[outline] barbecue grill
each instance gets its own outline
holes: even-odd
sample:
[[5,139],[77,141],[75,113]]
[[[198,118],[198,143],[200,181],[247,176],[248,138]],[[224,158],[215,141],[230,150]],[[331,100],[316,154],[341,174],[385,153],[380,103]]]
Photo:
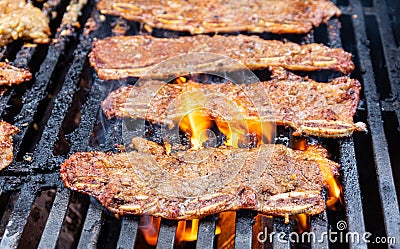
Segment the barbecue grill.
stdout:
[[[226,223],[217,215],[204,218],[199,221],[197,240],[190,242],[176,241],[178,222],[149,217],[127,216],[118,218],[104,210],[93,198],[65,189],[59,177],[58,167],[72,152],[93,150],[116,151],[116,145],[121,143],[121,120],[103,120],[99,103],[113,90],[124,82],[102,82],[88,64],[87,56],[91,48],[91,42],[95,37],[146,32],[141,25],[114,17],[104,17],[95,10],[95,1],[63,0],[49,0],[45,3],[35,2],[51,20],[51,28],[55,38],[51,44],[33,47],[17,41],[0,50],[0,60],[7,60],[19,67],[29,67],[36,77],[30,82],[9,88],[0,98],[0,114],[2,119],[21,128],[21,132],[14,137],[14,162],[0,172],[0,248],[185,248],[311,248],[400,248],[400,217],[398,195],[400,191],[400,104],[399,100],[400,64],[400,21],[397,14],[400,10],[400,3],[394,0],[381,1],[365,0],[337,0],[344,15],[333,19],[306,35],[283,35],[261,34],[265,39],[285,39],[303,43],[318,42],[333,47],[342,47],[353,54],[356,68],[352,75],[362,83],[364,91],[354,120],[368,123],[369,134],[357,133],[349,138],[336,140],[322,139],[318,141],[327,147],[334,160],[340,163],[344,198],[342,208],[327,211],[310,219],[310,229],[319,237],[331,230],[340,233],[371,233],[370,241],[377,237],[393,238],[398,244],[383,244],[350,241],[334,242],[329,240],[294,243],[289,240],[289,233],[295,229],[293,220],[286,225],[283,218],[272,218],[249,211],[230,212]],[[143,231],[149,219],[153,219],[156,246],[149,245],[144,238]],[[189,34],[156,29],[151,31],[154,36],[171,37]],[[326,81],[338,75],[334,73],[318,72],[309,75],[318,80]],[[274,240],[262,242],[256,237],[267,228]],[[284,134],[276,138],[290,146],[293,138]],[[80,13],[72,12],[72,5],[80,7]],[[216,235],[215,229],[220,229],[220,233]],[[340,221],[346,227],[339,227]],[[280,232],[285,232],[281,239]]]

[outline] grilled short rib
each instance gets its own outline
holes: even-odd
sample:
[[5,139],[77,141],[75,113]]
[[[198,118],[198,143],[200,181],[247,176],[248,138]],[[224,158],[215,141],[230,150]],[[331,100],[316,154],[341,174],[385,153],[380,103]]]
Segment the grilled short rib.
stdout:
[[[249,36],[241,35],[228,37],[217,35],[211,37],[206,35],[175,38],[157,38],[150,36],[128,36],[108,37],[104,39],[94,41],[92,45],[92,51],[89,56],[91,65],[95,68],[100,78],[106,80],[123,79],[129,77],[141,77],[164,78],[171,76],[178,76],[194,72],[219,72],[239,70],[247,68],[252,70],[266,68],[272,66],[279,66],[290,70],[309,71],[314,71],[323,69],[340,71],[345,74],[352,72],[354,68],[351,54],[339,48],[331,48],[318,44],[299,45],[295,43],[272,40],[265,40],[257,36]],[[158,67],[153,67],[163,62],[169,59],[169,61]],[[180,54],[185,57],[177,58]]]
[[[262,145],[258,148],[246,149],[241,148],[235,149],[226,147],[208,148],[192,151],[182,151],[168,156],[161,145],[139,138],[133,138],[133,144],[136,151],[113,154],[101,152],[79,152],[74,154],[61,165],[60,173],[65,186],[72,190],[88,194],[98,199],[103,206],[117,214],[146,214],[171,219],[192,219],[229,210],[252,209],[264,214],[282,216],[304,213],[311,215],[321,213],[325,208],[324,200],[321,193],[322,188],[326,186],[326,179],[338,174],[338,165],[315,150],[305,151],[293,150],[282,145]],[[244,160],[232,160],[233,156]]]
[[268,32],[280,34],[288,33],[295,34],[303,34],[309,32],[314,26],[318,26],[323,22],[327,22],[330,18],[341,14],[340,10],[329,0],[288,0],[284,1],[274,0],[254,0],[250,1],[242,0],[227,1],[219,0],[212,0],[208,1],[198,0],[188,0],[190,1],[178,0],[169,1],[161,0],[119,0],[115,1],[111,0],[101,0],[96,7],[104,14],[120,16],[128,20],[141,22],[152,28],[158,28],[179,31],[187,31],[193,34],[199,34],[219,32],[231,32],[246,31],[262,33],[263,32]]
[[363,123],[354,124],[353,119],[359,100],[360,82],[346,77],[339,77],[328,83],[320,83],[310,80],[288,80],[275,79],[265,82],[246,84],[203,84],[191,81],[180,84],[166,84],[160,81],[140,81],[138,85],[121,87],[110,94],[102,103],[102,108],[105,114],[109,118],[117,117],[122,118],[126,117],[143,119],[156,123],[167,124],[171,129],[182,119],[187,112],[182,96],[190,94],[195,95],[191,99],[191,104],[196,104],[196,108],[204,109],[203,112],[213,120],[219,121],[226,120],[233,122],[238,122],[242,120],[250,121],[274,121],[278,125],[290,126],[295,130],[294,135],[310,135],[324,137],[343,137],[350,136],[353,131],[362,131],[366,129]]
[[10,86],[14,84],[19,84],[25,81],[27,81],[31,80],[32,76],[32,75],[28,70],[24,69],[22,69],[12,66],[5,62],[0,62],[0,86],[7,85],[5,86]]
[[8,123],[4,121],[0,121],[0,151],[1,149],[0,158],[0,170],[4,169],[6,167],[12,162],[13,158],[13,144],[12,139],[13,135],[19,132],[19,128]]
[[34,7],[32,3],[28,3],[24,0],[0,0],[0,47],[4,46],[13,41],[21,38],[25,40],[30,40],[36,43],[48,43],[50,34],[49,19],[43,14],[39,8]]

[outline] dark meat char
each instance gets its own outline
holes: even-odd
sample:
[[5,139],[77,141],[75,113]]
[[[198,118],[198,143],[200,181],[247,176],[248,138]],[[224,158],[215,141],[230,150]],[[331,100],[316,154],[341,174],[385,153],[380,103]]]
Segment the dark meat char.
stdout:
[[[178,76],[198,71],[203,72],[219,72],[241,70],[248,68],[252,70],[266,68],[271,66],[302,71],[314,71],[322,69],[336,70],[346,74],[352,72],[354,68],[351,54],[339,48],[331,48],[318,44],[299,45],[294,43],[271,40],[265,40],[257,36],[249,36],[241,35],[228,37],[217,35],[212,37],[205,35],[175,38],[155,38],[151,36],[126,36],[110,37],[94,42],[92,51],[89,56],[91,65],[95,68],[100,78],[107,80],[131,77],[140,77],[165,78],[169,76]],[[158,64],[171,58],[174,58],[162,66],[153,68]],[[178,58],[179,55],[186,55]],[[207,53],[201,55],[197,53]]]
[[0,62],[0,86],[4,85],[9,86],[15,84],[19,84],[25,81],[27,81],[31,80],[32,76],[32,75],[29,71],[25,69],[21,69],[10,65],[9,64],[4,62]]
[[19,132],[19,129],[15,126],[3,121],[0,121],[0,152],[1,150],[0,157],[0,170],[4,169],[6,167],[12,162],[13,158],[13,147],[12,136],[18,132]]
[[188,31],[193,34],[201,34],[213,32],[229,32],[246,31],[262,33],[267,32],[281,34],[285,33],[302,34],[309,32],[315,26],[319,26],[322,22],[326,22],[333,16],[341,14],[340,10],[331,2],[327,0],[288,0],[284,1],[274,0],[254,0],[250,1],[242,0],[229,1],[217,0],[206,1],[200,0],[174,0],[170,1],[160,0],[119,0],[115,1],[109,0],[101,0],[96,7],[104,14],[120,16],[128,20],[142,22],[151,27],[181,31]]
[[163,123],[173,128],[189,110],[185,104],[185,96],[189,96],[191,107],[204,109],[204,114],[217,121],[229,120],[234,123],[243,120],[250,122],[265,121],[275,121],[277,125],[291,126],[295,131],[295,135],[303,134],[324,137],[343,137],[351,135],[353,131],[362,131],[366,129],[365,124],[361,123],[354,124],[353,119],[359,99],[360,87],[359,81],[344,77],[334,79],[331,83],[320,83],[310,80],[285,80],[275,79],[265,82],[249,84],[202,84],[191,81],[181,84],[166,84],[160,81],[141,81],[138,85],[122,87],[111,93],[102,103],[103,110],[107,117],[128,117],[145,119],[155,123]]
[[132,144],[137,151],[115,154],[108,154],[101,152],[79,152],[74,154],[61,165],[61,178],[67,188],[94,196],[108,209],[117,214],[147,214],[172,219],[192,219],[229,210],[252,209],[265,214],[282,216],[303,213],[312,215],[322,212],[325,206],[321,191],[326,185],[320,166],[324,166],[336,176],[338,164],[324,157],[318,150],[300,151],[293,150],[282,145],[263,145],[259,148],[247,149],[234,149],[226,147],[214,148],[206,148],[194,151],[182,151],[168,156],[161,146],[141,138],[134,138]]

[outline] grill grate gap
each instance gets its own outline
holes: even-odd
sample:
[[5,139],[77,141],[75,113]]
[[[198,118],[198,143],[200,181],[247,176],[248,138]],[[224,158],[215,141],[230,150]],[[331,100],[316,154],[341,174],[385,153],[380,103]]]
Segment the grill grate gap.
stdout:
[[372,63],[376,81],[378,91],[380,95],[380,100],[390,99],[392,96],[391,88],[389,79],[387,69],[383,48],[378,25],[377,20],[375,16],[366,15],[365,17],[367,36],[369,40],[370,50],[370,54],[372,59]]
[[0,242],[4,234],[6,227],[6,226],[11,215],[13,209],[16,202],[19,197],[19,193],[17,192],[9,192],[2,194],[0,198],[1,202],[0,203],[0,218],[1,216],[0,223]]
[[335,239],[337,239],[337,242],[332,240],[329,241],[329,248],[332,249],[342,249],[349,248],[349,244],[347,243],[346,242],[346,235],[347,229],[341,231],[337,229],[337,224],[341,224],[339,223],[346,220],[346,212],[345,208],[342,208],[342,207],[337,210],[332,210],[328,208],[327,211],[327,215],[329,223],[330,232],[337,232],[337,236],[334,236]]
[[325,24],[321,24],[321,25],[315,28],[314,31],[314,42],[317,43],[321,43],[327,46],[329,46],[329,41],[328,36],[327,25]]
[[[352,17],[348,15],[343,15],[339,17],[339,19],[341,24],[340,33],[342,44],[344,50],[351,53],[353,56],[353,61],[355,65],[355,68],[350,77],[359,80],[362,85],[363,83],[363,77],[362,77],[364,73],[366,72],[361,70],[359,57],[357,50],[356,43],[357,45],[356,40],[354,32],[354,27],[352,21]],[[361,103],[365,102],[365,98],[364,91],[360,91],[360,103]],[[368,41],[363,41],[366,42]]]
[[[362,199],[366,230],[374,235],[370,237],[385,236],[385,232],[383,220],[382,208],[380,200],[379,189],[376,177],[375,167],[373,155],[371,138],[370,134],[358,133],[353,134],[355,147],[357,165],[359,174],[359,183],[360,181]],[[366,112],[359,112],[358,121],[366,122]]]
[[55,198],[56,193],[56,189],[50,189],[48,190],[40,191],[34,202],[29,216],[27,220],[27,223],[24,228],[18,248],[37,248],[42,234],[53,203]]
[[89,205],[90,203],[89,196],[75,192],[72,192],[70,198],[66,215],[63,222],[57,243],[56,247],[57,249],[68,248],[74,248],[77,246],[83,226]]
[[121,228],[121,224],[120,220],[110,215],[105,215],[103,220],[102,223],[103,224],[100,233],[99,240],[97,245],[99,248],[108,249],[116,248]]
[[6,48],[3,54],[3,58],[0,58],[2,62],[3,61],[7,61],[5,60],[12,61],[15,59],[16,55],[21,48],[23,44],[23,41],[21,40],[17,40],[13,42],[8,44],[5,48]]
[[[394,112],[383,112],[383,121],[385,133],[389,148],[389,152],[392,168],[393,176],[395,181],[396,189],[397,196],[400,196],[400,153],[399,155],[400,147],[400,130],[398,121]],[[398,200],[400,206],[400,202],[398,198]]]
[[337,4],[340,5],[344,6],[348,6],[349,4],[348,0],[337,0]]
[[51,37],[52,39],[55,35],[57,30],[60,26],[63,16],[62,12],[63,13],[65,13],[68,6],[71,0],[61,0],[57,6],[53,9],[54,12],[55,10],[57,14],[53,16],[50,12],[49,14],[50,16],[50,20],[51,20],[49,25],[51,32]]
[[365,7],[373,7],[374,3],[373,5],[373,0],[361,0],[362,6]]

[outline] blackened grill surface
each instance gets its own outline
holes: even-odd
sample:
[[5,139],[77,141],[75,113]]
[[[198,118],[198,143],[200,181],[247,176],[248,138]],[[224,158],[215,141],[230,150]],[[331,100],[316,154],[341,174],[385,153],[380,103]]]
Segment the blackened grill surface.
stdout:
[[[120,141],[114,134],[119,134],[118,121],[110,123],[100,141],[92,147],[88,147],[93,128],[99,126],[98,118],[100,101],[112,90],[121,85],[119,81],[108,85],[92,74],[85,60],[90,48],[91,36],[103,37],[125,31],[107,27],[116,20],[107,16],[104,24],[99,27],[97,34],[82,34],[79,28],[73,30],[67,41],[74,38],[78,43],[77,48],[54,44],[30,48],[18,42],[0,50],[0,61],[7,59],[16,66],[24,68],[29,64],[35,78],[29,84],[25,83],[9,89],[0,98],[0,115],[3,120],[19,125],[23,132],[16,138],[15,155],[20,151],[20,160],[16,160],[6,169],[0,172],[0,192],[1,200],[7,200],[6,204],[1,203],[0,216],[4,219],[0,223],[0,247],[17,248],[38,191],[48,188],[58,189],[38,248],[55,248],[59,240],[59,234],[65,224],[65,218],[69,205],[76,197],[64,189],[58,177],[58,167],[68,154],[78,151],[95,149],[114,150],[113,143]],[[358,137],[335,141],[338,152],[336,158],[341,164],[344,187],[345,212],[337,216],[333,210],[311,219],[311,230],[320,234],[336,226],[337,221],[344,219],[347,223],[347,231],[361,233],[369,231],[378,235],[395,237],[399,244],[399,213],[395,185],[399,186],[399,178],[393,172],[399,171],[399,164],[391,146],[393,142],[391,130],[383,129],[381,111],[399,121],[400,117],[398,80],[400,76],[398,68],[400,57],[395,55],[399,48],[399,36],[398,3],[394,1],[373,1],[349,0],[337,1],[343,14],[338,23],[338,19],[332,19],[327,24],[304,36],[289,35],[281,36],[265,33],[261,35],[263,38],[284,39],[302,43],[321,42],[334,47],[343,47],[355,56],[356,69],[352,76],[362,82],[363,88],[362,98],[356,116],[356,121],[362,121],[368,124],[371,133],[360,137],[370,136],[371,145]],[[90,240],[92,246],[105,247],[104,240],[98,239],[105,228],[101,221],[110,216],[98,207],[96,201],[92,200],[81,217],[82,226],[77,227],[75,246]],[[55,100],[54,105],[41,102],[47,95],[49,80],[52,76],[59,53],[70,49],[74,50],[73,59],[64,79],[54,83],[61,85],[61,90],[49,98]],[[279,243],[276,236],[272,243],[260,243],[243,238],[243,232],[253,225],[253,219],[237,215],[237,228],[238,245],[249,248],[267,248],[271,245],[275,248],[290,248],[290,242]],[[135,217],[125,217],[122,222],[118,240],[114,240],[114,247],[129,248],[136,244],[138,221]],[[176,231],[176,225],[163,222],[158,247],[162,248],[173,247],[174,240],[168,236]],[[266,219],[261,228],[267,226],[269,231],[290,233],[291,228],[280,219]],[[60,136],[69,144],[69,149],[57,156],[53,155],[54,144],[59,144],[58,132],[63,125],[73,127]],[[210,230],[215,229],[215,221],[202,230],[204,220],[201,219],[197,245],[200,249],[204,240],[209,241]],[[79,90],[78,86],[88,86],[85,102],[77,105],[72,100]],[[165,30],[154,29],[151,34],[158,37],[174,37],[187,34]],[[65,114],[74,108],[79,110],[76,115],[77,124],[63,124]],[[340,244],[325,242],[306,244],[310,248],[343,248]],[[141,25],[127,21],[129,28],[124,35],[131,35],[141,32]],[[53,8],[60,13],[64,12],[70,1],[62,1]],[[367,243],[347,243],[342,246],[353,248],[367,248]],[[26,149],[31,137],[38,137],[35,150]],[[50,107],[46,116],[36,116],[39,106]],[[46,124],[42,132],[36,133],[34,123],[39,120]],[[377,188],[369,194],[365,193],[366,186],[375,184]],[[49,26],[57,28],[61,20],[55,17]],[[95,3],[91,2],[82,13],[87,16]],[[373,167],[365,167],[358,158],[363,157]],[[380,58],[370,50],[378,49],[384,53]],[[382,84],[386,73],[388,84],[383,88],[375,84]],[[368,173],[370,178],[364,179],[366,174],[358,174],[362,171]],[[371,151],[372,155],[364,157],[365,151]],[[338,75],[328,74],[329,80]],[[80,17],[82,27],[86,20]],[[380,41],[370,45],[371,40]],[[326,77],[321,73],[315,77]],[[372,28],[368,22],[375,22]],[[392,126],[398,129],[398,122]],[[386,72],[375,74],[380,70]],[[102,22],[98,16],[98,24]],[[7,106],[13,103],[13,108]],[[55,56],[54,60],[49,58]]]

